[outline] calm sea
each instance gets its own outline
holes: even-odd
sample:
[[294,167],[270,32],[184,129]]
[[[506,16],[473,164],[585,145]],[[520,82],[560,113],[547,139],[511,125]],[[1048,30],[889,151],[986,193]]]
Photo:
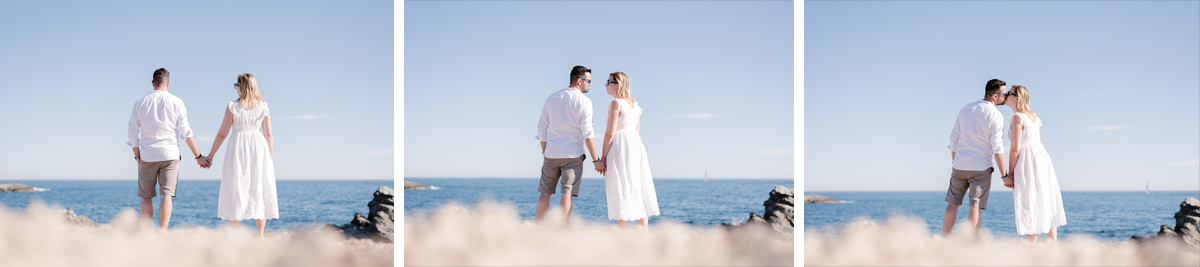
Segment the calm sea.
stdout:
[[[767,200],[769,192],[777,185],[794,188],[794,179],[711,179],[707,182],[697,179],[654,179],[661,215],[650,217],[650,223],[663,220],[670,220],[700,226],[712,226],[725,223],[746,221],[750,212],[763,213],[764,207],[762,203]],[[537,190],[539,180],[534,178],[404,178],[407,180],[440,188],[435,190],[404,190],[404,207],[406,215],[415,212],[428,212],[450,202],[472,205],[486,199],[514,205],[523,219],[534,220],[536,202],[540,194]],[[600,178],[582,179],[579,196],[573,199],[573,214],[587,221],[615,223],[607,220],[607,203],[604,187],[604,180]],[[561,192],[557,192],[551,199],[551,208],[557,208]]]
[[[1057,229],[1061,237],[1084,234],[1107,240],[1122,241],[1136,235],[1149,235],[1157,233],[1160,225],[1174,226],[1174,214],[1186,197],[1200,198],[1200,191],[1153,191],[1148,194],[1141,191],[1062,191],[1067,224]],[[806,229],[833,227],[837,228],[859,217],[870,218],[879,221],[886,220],[891,214],[901,214],[923,219],[928,226],[931,234],[941,232],[944,211],[947,204],[944,200],[945,192],[804,192],[852,202],[831,204],[804,204],[804,221]],[[1011,191],[993,190],[990,194],[986,210],[982,212],[982,228],[988,228],[994,235],[1016,237],[1013,196]],[[965,200],[958,212],[957,222],[965,222],[968,211]]]
[[[349,223],[353,218],[354,213],[368,213],[367,203],[373,198],[373,194],[381,185],[395,188],[393,180],[334,180],[312,181],[280,180],[276,182],[280,219],[267,221],[268,231],[286,230],[291,231],[313,229],[327,223],[338,225]],[[46,181],[29,180],[25,181],[0,181],[4,183],[15,182],[49,190],[40,192],[0,192],[0,203],[9,209],[22,210],[35,200],[69,209],[100,223],[108,223],[121,209],[132,209],[135,213],[139,209],[140,199],[137,195],[137,185],[135,180],[102,180]],[[217,218],[217,205],[220,180],[179,180],[174,200],[170,228],[195,226],[216,227],[228,225],[228,221]],[[157,221],[159,196],[153,199],[155,206],[155,221]],[[244,222],[242,227],[253,227],[254,222]]]

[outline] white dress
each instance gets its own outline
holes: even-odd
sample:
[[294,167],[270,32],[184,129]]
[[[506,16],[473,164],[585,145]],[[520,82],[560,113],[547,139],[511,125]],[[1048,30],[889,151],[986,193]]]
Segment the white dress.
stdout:
[[222,178],[220,186],[218,209],[218,218],[228,220],[267,219],[279,219],[273,160],[264,136],[260,130],[265,116],[270,115],[266,102],[260,102],[253,110],[247,110],[234,100],[226,107],[233,114],[233,122],[226,141],[226,153],[222,166]]
[[1065,210],[1063,204],[1060,190],[1051,159],[1041,141],[1040,136],[1040,129],[1042,122],[1040,117],[1036,122],[1024,114],[1016,112],[1015,116],[1019,116],[1023,127],[1021,142],[1014,170],[1014,206],[1017,231],[1019,235],[1038,234],[1048,233],[1051,228],[1066,225]]
[[610,146],[606,161],[605,181],[608,209],[608,219],[613,220],[636,220],[660,214],[653,182],[646,152],[637,129],[642,111],[639,106],[630,106],[625,100],[617,99],[619,114],[615,128],[613,140]]

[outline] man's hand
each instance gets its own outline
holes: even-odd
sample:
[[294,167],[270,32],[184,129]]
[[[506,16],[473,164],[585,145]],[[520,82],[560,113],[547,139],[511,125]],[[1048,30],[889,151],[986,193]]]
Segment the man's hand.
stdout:
[[1014,179],[1012,175],[1010,174],[1003,177],[1002,176],[1002,180],[1004,184],[1004,186],[1010,188],[1014,188]]
[[198,162],[199,166],[206,169],[210,167],[211,165],[211,158],[207,157],[208,156],[204,156],[197,159],[197,164]]
[[595,170],[601,174],[603,175],[605,173],[606,169],[605,161],[604,160],[600,160],[595,162],[594,161]]

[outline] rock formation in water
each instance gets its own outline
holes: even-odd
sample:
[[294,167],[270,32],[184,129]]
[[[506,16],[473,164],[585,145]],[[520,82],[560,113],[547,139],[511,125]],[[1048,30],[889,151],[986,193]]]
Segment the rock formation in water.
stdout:
[[1193,249],[1200,250],[1200,200],[1188,196],[1180,205],[1180,209],[1174,216],[1176,223],[1174,229],[1166,225],[1161,225],[1157,235],[1148,237],[1134,236],[1130,239],[1140,244],[1162,238],[1177,239],[1185,243]]
[[14,183],[10,183],[6,184],[0,184],[0,192],[26,192],[35,191],[34,187],[22,184]]
[[73,210],[59,209],[57,212],[62,215],[68,224],[72,225],[81,226],[97,227],[100,225],[98,223],[85,216],[76,214]]
[[749,214],[750,218],[744,223],[735,225],[733,224],[721,224],[722,229],[732,230],[743,227],[752,226],[768,226],[780,235],[789,240],[794,240],[794,194],[792,188],[777,185],[769,194],[769,199],[762,204],[765,206],[765,217],[753,212]]
[[404,190],[416,190],[425,189],[429,189],[432,187],[414,182],[408,181],[404,181]]
[[358,238],[366,238],[381,242],[394,243],[394,189],[382,185],[374,194],[374,198],[366,205],[369,207],[369,215],[364,215],[360,213],[356,213],[351,223],[336,227],[348,236]]
[[831,198],[823,196],[812,194],[808,195],[805,195],[804,202],[806,204],[812,204],[833,203],[840,202],[840,200],[838,200]]

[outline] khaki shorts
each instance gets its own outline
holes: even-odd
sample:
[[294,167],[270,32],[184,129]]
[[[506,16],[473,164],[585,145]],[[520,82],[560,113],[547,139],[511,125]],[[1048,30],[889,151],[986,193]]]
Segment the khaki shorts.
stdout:
[[964,196],[968,195],[968,188],[969,190],[970,207],[978,207],[982,210],[986,209],[987,200],[989,195],[991,182],[991,175],[994,171],[994,167],[990,167],[986,170],[982,171],[968,171],[953,169],[949,187],[944,201],[954,204],[961,205],[963,201]]
[[547,194],[555,194],[556,184],[561,182],[562,192],[569,192],[574,197],[578,197],[583,169],[583,163],[587,155],[582,155],[578,158],[544,158],[538,191]]
[[173,160],[154,162],[145,162],[138,158],[139,175],[138,176],[138,196],[142,198],[152,198],[156,196],[155,185],[157,183],[163,196],[175,197],[176,186],[178,178],[178,169],[180,160]]

